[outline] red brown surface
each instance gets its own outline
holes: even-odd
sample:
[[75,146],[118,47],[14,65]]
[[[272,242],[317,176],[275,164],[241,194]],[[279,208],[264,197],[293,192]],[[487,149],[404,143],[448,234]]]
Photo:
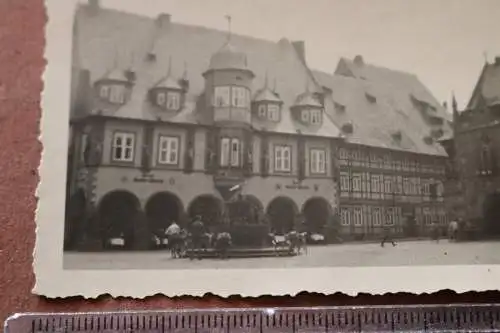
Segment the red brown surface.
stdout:
[[[34,213],[36,205],[35,191],[38,180],[37,169],[42,145],[37,141],[40,112],[40,95],[43,85],[41,77],[45,63],[43,59],[45,14],[42,0],[0,0],[0,183],[0,321],[15,312],[38,311],[71,311],[145,309],[157,309],[181,307],[292,306],[325,305],[381,304],[439,303],[464,302],[500,302],[499,292],[480,293],[470,293],[459,295],[449,292],[418,296],[404,294],[380,296],[363,295],[353,298],[338,294],[329,296],[305,294],[294,298],[286,297],[263,297],[255,299],[246,299],[235,297],[224,299],[212,296],[197,299],[186,297],[171,299],[160,296],[151,297],[145,300],[115,299],[104,297],[91,301],[75,298],[64,300],[48,300],[30,294],[35,280],[32,270],[32,253],[35,237]],[[371,278],[390,278],[385,275]]]

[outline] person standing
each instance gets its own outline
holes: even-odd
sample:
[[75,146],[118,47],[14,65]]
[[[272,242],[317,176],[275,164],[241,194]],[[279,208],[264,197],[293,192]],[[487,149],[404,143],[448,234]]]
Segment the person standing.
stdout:
[[192,250],[197,252],[198,259],[201,259],[198,253],[202,246],[203,237],[205,230],[204,224],[201,219],[201,216],[197,215],[191,225]]
[[396,244],[392,236],[391,229],[391,227],[387,225],[384,225],[383,229],[383,238],[381,242],[381,247],[385,247],[384,246],[386,242],[391,242],[393,246],[393,247],[397,245]]

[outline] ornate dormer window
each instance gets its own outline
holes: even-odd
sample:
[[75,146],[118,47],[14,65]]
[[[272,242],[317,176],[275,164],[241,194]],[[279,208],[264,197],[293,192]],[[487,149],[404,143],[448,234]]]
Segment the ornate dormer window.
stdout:
[[253,104],[254,102],[254,110],[256,110],[257,117],[262,120],[267,120],[273,122],[279,122],[281,119],[281,107],[283,103],[278,94],[275,92],[276,88],[272,89],[268,88],[268,79],[266,74],[264,87],[258,91],[254,97]]
[[183,79],[179,80],[174,79],[171,73],[171,62],[169,62],[169,67],[167,75],[160,80],[150,91],[151,103],[157,107],[169,111],[179,111],[182,107],[184,98],[186,91],[186,85],[182,83],[187,80]]
[[132,84],[131,77],[130,75],[126,75],[125,72],[121,71],[117,69],[113,69],[107,73],[99,80],[95,84],[95,88],[99,99],[110,104],[121,105],[125,104],[127,102]]
[[318,125],[322,124],[323,118],[323,106],[313,93],[311,93],[307,88],[307,91],[298,97],[296,103],[292,106],[292,110],[295,114],[296,118],[306,125]]

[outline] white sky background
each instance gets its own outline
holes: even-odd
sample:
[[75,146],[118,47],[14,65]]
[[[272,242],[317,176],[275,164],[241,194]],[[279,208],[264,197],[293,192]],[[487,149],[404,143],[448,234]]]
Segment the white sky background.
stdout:
[[340,57],[352,58],[359,53],[364,57],[365,62],[394,69],[415,73],[440,101],[449,100],[453,89],[461,109],[468,100],[484,63],[486,51],[489,60],[493,61],[495,56],[500,55],[500,0],[101,0],[102,6],[150,16],[163,12],[171,14],[174,22],[203,26],[227,31],[227,22],[223,15],[231,15],[233,33],[251,36],[276,41],[283,37],[293,40],[304,40],[306,44],[306,56],[310,68],[333,72]]

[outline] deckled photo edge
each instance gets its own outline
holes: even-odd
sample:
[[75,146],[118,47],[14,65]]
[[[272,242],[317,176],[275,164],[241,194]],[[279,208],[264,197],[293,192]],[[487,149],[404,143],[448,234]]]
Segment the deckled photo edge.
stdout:
[[[169,296],[187,295],[200,296],[208,292],[223,296],[238,294],[243,296],[278,295],[295,294],[305,291],[325,293],[342,292],[353,296],[361,292],[380,294],[388,292],[430,292],[451,288],[458,292],[498,289],[499,267],[495,265],[406,266],[392,267],[320,267],[282,268],[281,264],[273,268],[267,267],[250,269],[227,267],[223,268],[183,269],[106,269],[63,269],[63,237],[64,223],[66,159],[68,131],[72,39],[71,30],[74,3],[51,0],[46,0],[47,16],[45,56],[47,63],[44,73],[44,90],[42,96],[42,114],[40,139],[44,147],[39,168],[40,182],[37,189],[38,203],[36,215],[36,228],[37,238],[33,256],[36,281],[34,292],[49,297],[83,296],[90,299],[106,293],[115,296],[145,297],[160,293]],[[144,281],[146,278],[154,282],[138,284],[133,281]],[[381,277],[375,280],[365,280],[370,275]],[[444,281],[443,276],[454,276],[451,281]],[[266,286],[254,281],[270,281]],[[300,190],[300,183],[293,188]]]

